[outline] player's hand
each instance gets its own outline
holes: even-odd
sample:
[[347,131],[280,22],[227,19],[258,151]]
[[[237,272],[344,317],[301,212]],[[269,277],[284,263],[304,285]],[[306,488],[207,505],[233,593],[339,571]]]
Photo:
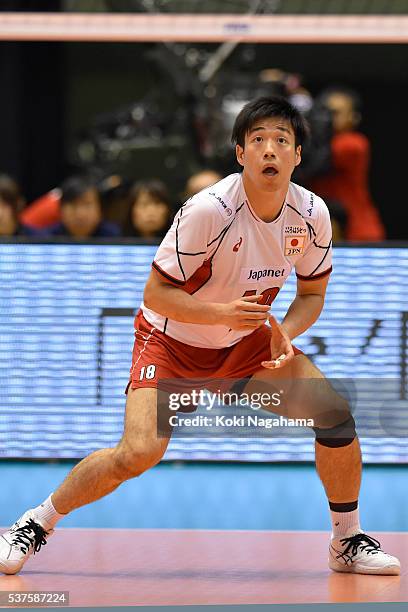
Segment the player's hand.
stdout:
[[262,326],[266,321],[268,317],[268,312],[271,306],[258,304],[257,301],[261,299],[262,295],[255,295],[242,297],[230,303],[221,305],[220,319],[219,322],[234,330],[254,330]]
[[261,365],[267,369],[275,369],[288,364],[294,357],[294,352],[290,338],[282,327],[271,314],[268,318],[271,328],[272,333],[271,336],[271,361],[262,361]]

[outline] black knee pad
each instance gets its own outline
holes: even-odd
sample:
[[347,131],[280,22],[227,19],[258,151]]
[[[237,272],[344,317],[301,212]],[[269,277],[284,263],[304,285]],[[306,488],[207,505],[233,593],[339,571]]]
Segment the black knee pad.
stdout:
[[356,436],[355,422],[351,413],[346,421],[331,428],[320,428],[314,427],[313,429],[315,433],[317,442],[322,445],[333,448],[346,446],[352,443]]

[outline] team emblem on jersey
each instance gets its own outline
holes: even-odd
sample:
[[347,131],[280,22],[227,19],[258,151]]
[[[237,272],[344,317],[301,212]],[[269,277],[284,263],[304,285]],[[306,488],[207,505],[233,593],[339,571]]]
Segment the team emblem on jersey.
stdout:
[[293,235],[288,235],[290,236],[285,236],[285,255],[288,256],[294,255],[298,255],[303,253],[305,240],[305,236],[298,236],[294,237]]

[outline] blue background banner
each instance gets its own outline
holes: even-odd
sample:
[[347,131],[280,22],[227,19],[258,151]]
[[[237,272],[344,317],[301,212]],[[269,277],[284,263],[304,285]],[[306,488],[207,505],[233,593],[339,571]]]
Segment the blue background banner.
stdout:
[[[124,391],[128,379],[133,341],[133,316],[139,304],[157,245],[111,244],[6,244],[1,245],[0,275],[0,458],[79,458],[94,450],[115,444],[121,436],[125,401]],[[295,342],[329,378],[382,379],[398,381],[388,399],[388,411],[397,423],[407,415],[408,248],[369,247],[335,248],[334,266],[324,310],[318,322]],[[313,439],[177,439],[171,441],[164,459],[264,461],[313,460]],[[363,438],[363,454],[365,462],[408,462],[408,439],[403,437]],[[293,274],[274,302],[272,310],[278,319],[283,315],[294,295],[296,281]],[[368,417],[375,398],[366,395],[362,400],[362,414]]]

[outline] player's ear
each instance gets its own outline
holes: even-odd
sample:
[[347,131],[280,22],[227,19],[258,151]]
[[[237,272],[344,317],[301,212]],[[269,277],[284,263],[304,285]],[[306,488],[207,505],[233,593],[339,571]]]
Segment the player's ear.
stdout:
[[296,147],[295,154],[295,166],[297,166],[300,164],[301,160],[301,152],[302,148],[300,144]]
[[236,147],[236,156],[238,163],[242,166],[244,166],[244,148],[237,144]]

